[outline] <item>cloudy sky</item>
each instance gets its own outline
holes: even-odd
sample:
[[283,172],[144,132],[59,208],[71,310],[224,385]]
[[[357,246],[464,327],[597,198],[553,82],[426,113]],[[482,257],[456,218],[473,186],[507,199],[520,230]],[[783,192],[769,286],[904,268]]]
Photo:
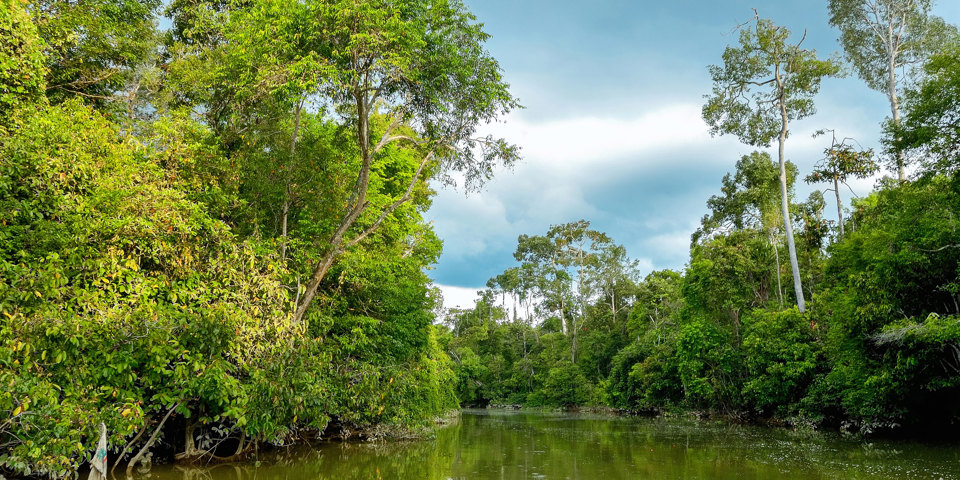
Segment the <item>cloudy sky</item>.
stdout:
[[[441,189],[428,216],[444,243],[444,254],[430,274],[444,292],[445,306],[467,306],[487,280],[515,263],[512,255],[519,234],[544,234],[550,225],[584,218],[625,246],[630,256],[639,260],[645,272],[663,268],[682,269],[688,260],[689,237],[706,211],[706,199],[719,192],[721,177],[733,168],[738,158],[752,150],[732,137],[711,138],[699,114],[704,95],[712,89],[706,66],[718,63],[724,47],[738,40],[732,28],[750,19],[755,6],[762,16],[791,29],[797,37],[808,32],[804,45],[825,57],[840,51],[836,32],[829,26],[825,0],[657,0],[464,0],[492,36],[487,48],[500,62],[507,80],[524,107],[488,130],[521,146],[524,160],[512,170],[501,171],[481,192],[468,194],[454,189]],[[814,131],[828,127],[869,147],[877,147],[881,122],[890,112],[885,96],[866,87],[856,76],[825,81],[816,100],[818,114],[793,124],[786,155],[807,174],[830,140],[810,137]],[[939,0],[933,12],[954,24],[960,23],[960,0]],[[869,192],[873,180],[852,185],[859,195]],[[797,185],[798,197],[805,198],[813,187]],[[828,198],[827,214],[835,208]]]

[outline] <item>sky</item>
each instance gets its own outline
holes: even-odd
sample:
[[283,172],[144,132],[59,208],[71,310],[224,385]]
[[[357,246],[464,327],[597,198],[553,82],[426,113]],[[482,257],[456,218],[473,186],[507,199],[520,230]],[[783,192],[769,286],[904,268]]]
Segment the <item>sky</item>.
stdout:
[[[829,27],[826,0],[675,0],[671,2],[640,0],[464,0],[491,36],[487,46],[524,108],[482,129],[521,146],[523,160],[512,169],[502,169],[478,193],[437,186],[438,194],[427,216],[444,242],[443,255],[428,273],[443,293],[445,307],[468,307],[489,278],[516,264],[512,255],[520,234],[544,234],[551,225],[584,219],[625,246],[630,257],[638,260],[643,274],[656,269],[683,269],[689,258],[690,235],[707,212],[706,200],[719,192],[723,175],[733,169],[738,158],[755,150],[732,137],[711,137],[700,113],[705,96],[713,87],[706,66],[720,63],[724,48],[738,39],[734,28],[752,18],[755,7],[761,16],[792,30],[795,42],[807,31],[803,46],[816,49],[820,57],[840,56],[837,31]],[[881,123],[890,113],[886,97],[853,76],[825,80],[816,101],[817,114],[791,124],[791,135],[786,144],[787,159],[797,164],[802,176],[810,172],[831,139],[811,136],[817,129],[834,129],[842,137],[852,137],[865,147],[879,148]],[[960,0],[939,0],[932,11],[952,24],[960,24]],[[843,194],[845,206],[853,195],[867,195],[876,179],[853,182]],[[796,184],[797,199],[803,199],[818,186]],[[836,208],[829,191],[825,216],[834,220]]]

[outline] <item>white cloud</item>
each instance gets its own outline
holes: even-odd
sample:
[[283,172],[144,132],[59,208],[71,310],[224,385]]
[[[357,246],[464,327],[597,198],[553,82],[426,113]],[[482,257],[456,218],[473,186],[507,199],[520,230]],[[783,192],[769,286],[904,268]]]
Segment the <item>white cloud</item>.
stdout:
[[482,287],[460,287],[447,285],[437,284],[443,296],[443,308],[472,308],[478,296],[477,291],[482,289]]
[[647,254],[653,255],[655,258],[663,260],[672,260],[681,258],[686,259],[690,249],[690,239],[695,227],[687,229],[655,235],[646,239],[643,243],[644,248]]
[[636,259],[638,269],[641,275],[645,275],[655,270],[656,269],[652,260],[646,257]]
[[623,161],[623,157],[635,157],[644,152],[708,141],[710,138],[706,124],[702,121],[700,105],[691,104],[675,104],[631,117],[619,118],[584,117],[536,123],[527,122],[515,114],[502,123],[492,124],[485,130],[494,135],[501,136],[521,146],[523,154],[528,162],[542,165],[559,174],[578,170],[584,165],[596,168]]
[[436,231],[446,242],[445,255],[460,258],[478,256],[498,247],[511,249],[517,235],[524,233],[536,233],[551,224],[582,218],[592,219],[602,215],[602,207],[587,201],[587,192],[597,190],[614,181],[638,177],[643,171],[661,167],[669,161],[666,153],[700,148],[701,155],[692,154],[696,161],[718,161],[710,145],[736,148],[737,142],[711,139],[701,118],[699,105],[677,104],[626,118],[587,117],[534,123],[514,114],[504,122],[488,125],[482,133],[495,135],[521,146],[523,159],[513,170],[500,170],[482,192],[468,195],[452,189],[441,189],[428,216],[435,221]]
[[[523,158],[514,169],[498,171],[482,192],[467,195],[454,189],[441,189],[428,216],[445,245],[436,279],[461,285],[477,284],[511,262],[518,234],[543,234],[549,225],[582,218],[593,221],[595,227],[610,233],[617,242],[624,243],[633,257],[642,257],[647,271],[657,268],[680,268],[688,259],[689,237],[706,211],[705,202],[710,195],[718,193],[723,172],[733,170],[737,158],[755,149],[730,136],[713,138],[702,119],[699,104],[679,103],[643,112],[627,111],[621,116],[590,116],[533,121],[523,116],[523,112],[511,114],[504,122],[485,126],[481,133],[499,136],[520,146]],[[799,165],[802,174],[808,173],[830,139],[810,137],[813,131],[825,124],[851,136],[867,136],[866,132],[852,126],[864,120],[859,112],[846,111],[847,116],[832,117],[832,124],[812,119],[796,122],[787,145],[787,157]],[[797,182],[797,199],[803,199],[816,187]],[[449,294],[461,301],[468,294],[471,304],[475,289]],[[858,194],[868,193],[872,180],[855,185]],[[443,270],[445,265],[457,265],[460,271]],[[767,151],[776,157],[775,145]],[[833,211],[828,200],[827,216]],[[826,110],[843,110],[833,105]]]

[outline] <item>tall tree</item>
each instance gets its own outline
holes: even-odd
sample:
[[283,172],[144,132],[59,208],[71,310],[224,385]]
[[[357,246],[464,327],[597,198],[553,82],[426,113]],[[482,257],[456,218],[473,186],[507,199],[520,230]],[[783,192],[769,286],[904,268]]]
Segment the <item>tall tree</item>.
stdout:
[[[840,30],[842,43],[846,56],[860,77],[870,88],[885,93],[890,104],[892,122],[898,125],[900,121],[900,102],[898,96],[898,88],[901,82],[898,73],[926,60],[930,55],[941,50],[945,44],[957,38],[956,28],[947,24],[941,18],[930,15],[932,0],[829,0],[830,24]],[[896,167],[900,182],[905,180],[905,161],[902,153],[897,153],[895,157]]]
[[[638,262],[627,257],[626,248],[611,241],[601,245],[601,249],[591,272],[610,307],[611,322],[614,327],[618,326],[618,319],[624,307],[633,295],[639,275],[638,270]],[[619,325],[625,332],[626,321]]]
[[590,222],[585,220],[579,220],[574,222],[552,226],[546,235],[551,240],[559,254],[560,263],[569,269],[573,270],[572,276],[575,281],[575,295],[578,307],[578,315],[571,315],[568,331],[571,339],[571,362],[575,363],[578,344],[578,335],[586,316],[586,307],[595,287],[596,279],[589,274],[595,269],[598,262],[600,253],[612,244],[611,239],[605,234],[590,228]]
[[814,113],[813,96],[818,92],[822,78],[839,75],[841,67],[833,61],[817,59],[815,51],[801,48],[804,39],[795,44],[787,43],[791,33],[788,29],[774,25],[770,20],[755,18],[754,27],[741,29],[739,47],[728,46],[723,53],[723,66],[710,66],[709,70],[714,83],[713,91],[703,109],[703,118],[711,126],[711,134],[734,134],[743,142],[750,145],[768,147],[775,138],[778,142],[778,154],[780,170],[781,209],[798,307],[801,312],[806,310],[789,209],[785,145],[789,132],[789,121],[806,117]]
[[926,175],[940,173],[951,175],[960,168],[960,105],[960,48],[953,48],[933,57],[925,67],[925,78],[917,87],[906,92],[907,99],[904,118],[901,125],[888,124],[884,142],[889,149],[895,152],[907,152],[919,154],[922,171]]
[[571,278],[565,267],[564,261],[556,244],[549,237],[536,235],[532,236],[524,234],[518,237],[518,245],[514,255],[515,259],[521,263],[521,270],[528,286],[534,295],[542,299],[543,305],[548,311],[558,312],[561,330],[566,335],[568,331],[567,321],[571,292]]
[[[498,64],[482,46],[488,36],[459,0],[406,0],[398,2],[382,0],[318,0],[293,3],[280,0],[263,0],[231,13],[223,55],[227,62],[218,78],[233,82],[241,96],[278,102],[291,125],[287,157],[296,159],[300,120],[305,101],[309,99],[335,113],[354,134],[358,160],[353,171],[353,187],[340,206],[340,216],[325,237],[313,240],[319,252],[310,266],[301,266],[309,277],[297,299],[293,322],[302,323],[321,283],[336,261],[381,228],[387,219],[413,198],[416,189],[432,172],[451,180],[453,171],[463,176],[468,188],[478,185],[491,176],[495,165],[513,163],[518,157],[518,148],[500,139],[477,134],[477,128],[518,106],[502,78]],[[401,145],[419,158],[416,170],[404,174],[407,186],[388,201],[372,198],[371,181],[390,145]],[[256,122],[260,117],[255,115],[241,120]]]

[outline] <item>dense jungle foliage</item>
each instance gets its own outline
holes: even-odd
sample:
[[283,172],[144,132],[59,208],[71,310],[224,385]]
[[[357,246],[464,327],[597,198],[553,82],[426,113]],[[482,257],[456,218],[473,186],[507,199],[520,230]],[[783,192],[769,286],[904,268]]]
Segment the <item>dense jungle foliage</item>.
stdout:
[[[760,151],[745,155],[722,183],[693,239],[687,269],[640,274],[623,247],[582,219],[517,239],[516,266],[491,279],[475,307],[438,316],[439,294],[423,271],[438,259],[442,244],[422,215],[432,202],[431,181],[475,188],[518,158],[518,147],[476,130],[519,106],[483,44],[488,36],[459,0],[172,0],[0,0],[0,411],[0,475],[70,476],[91,459],[102,423],[106,427],[110,464],[131,467],[156,460],[217,461],[240,459],[258,447],[323,436],[384,435],[423,425],[459,405],[608,406],[633,410],[698,409],[871,431],[901,427],[950,426],[960,419],[960,158],[960,51],[954,30],[940,24],[936,54],[911,51],[927,65],[902,97],[904,115],[887,123],[883,157],[895,171],[909,165],[911,179],[882,179],[873,193],[839,210],[840,222],[825,221],[822,194],[798,202],[792,194],[796,180],[839,185],[878,172],[877,155],[834,140],[817,171],[803,172]],[[703,114],[717,134],[732,134],[757,147],[787,140],[787,121],[810,115],[821,78],[840,74],[839,66],[797,46],[759,60],[748,56],[762,46],[783,46],[790,33],[760,20],[724,56],[725,65],[710,69],[717,87]],[[752,97],[727,95],[746,84],[777,86]],[[756,81],[769,68],[788,74],[783,84]]]
[[516,148],[496,138],[478,137],[474,129],[515,107],[496,62],[483,48],[486,35],[458,0],[418,1],[125,1],[0,1],[0,371],[0,475],[67,476],[91,458],[102,423],[106,426],[110,464],[145,464],[152,460],[215,461],[240,458],[264,444],[283,445],[300,438],[403,433],[458,407],[452,364],[439,345],[434,320],[439,298],[424,272],[440,253],[441,243],[422,216],[432,200],[431,180],[461,176],[473,187],[488,178],[494,166],[515,160]]
[[[860,432],[951,430],[960,420],[960,146],[960,50],[955,45],[931,56],[917,83],[905,91],[902,122],[887,121],[884,152],[878,155],[833,138],[815,172],[801,172],[788,161],[781,170],[768,153],[758,151],[743,156],[722,180],[721,193],[706,201],[709,211],[692,237],[689,263],[683,271],[657,270],[643,277],[621,246],[583,220],[551,227],[545,234],[519,237],[515,256],[518,264],[489,280],[474,308],[449,312],[439,341],[454,361],[459,399],[464,405],[593,406],[652,412],[694,409],[750,419],[776,419],[798,425],[825,426]],[[828,200],[818,191],[802,202],[793,197],[796,180],[827,184],[835,191],[849,179],[868,177],[879,170],[878,159],[888,159],[894,173],[902,157],[914,174],[906,180],[884,177],[869,196],[856,199],[836,223],[822,217]],[[746,107],[711,100],[703,110],[708,123],[720,108],[722,121],[744,120],[739,127],[748,144],[767,144],[779,134],[776,122]],[[802,313],[792,288],[779,179],[784,181],[806,308]],[[730,63],[758,50],[755,33],[747,30],[742,38],[743,50],[728,48],[726,69],[715,68],[717,82],[761,83],[739,75]],[[763,142],[754,139],[767,120],[774,122]],[[760,43],[767,46],[787,37],[778,33]],[[757,75],[758,62],[743,62],[751,75]],[[762,21],[757,28],[778,28]],[[714,91],[722,96],[726,84]]]

